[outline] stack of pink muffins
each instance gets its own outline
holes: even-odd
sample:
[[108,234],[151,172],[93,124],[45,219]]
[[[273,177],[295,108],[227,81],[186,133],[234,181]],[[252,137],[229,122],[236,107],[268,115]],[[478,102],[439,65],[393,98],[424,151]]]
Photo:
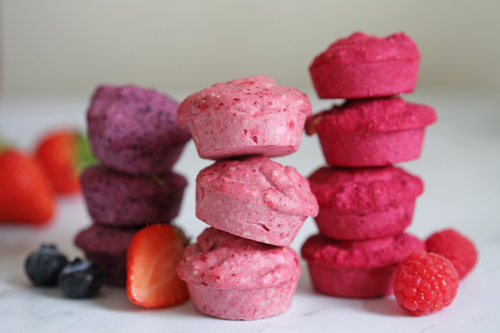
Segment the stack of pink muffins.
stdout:
[[253,320],[277,315],[287,310],[291,303],[301,271],[298,254],[289,245],[308,216],[317,216],[318,204],[310,189],[308,180],[302,177],[293,167],[283,166],[268,158],[294,153],[299,147],[306,117],[313,111],[306,95],[296,89],[279,86],[271,79],[263,76],[255,76],[216,84],[189,96],[180,104],[178,115],[178,125],[190,131],[200,157],[217,160],[214,164],[202,170],[196,179],[196,216],[210,226],[197,239],[197,243],[188,246],[177,269],[180,278],[186,281],[194,307],[202,313],[218,318],[236,320]]
[[314,288],[320,292],[335,296],[357,298],[366,298],[384,296],[393,293],[392,283],[393,273],[398,263],[413,251],[424,248],[423,242],[404,231],[411,222],[416,198],[424,191],[421,179],[392,164],[419,158],[426,126],[436,121],[435,111],[427,106],[407,102],[397,95],[413,91],[416,84],[420,56],[416,44],[402,32],[383,38],[356,33],[349,37],[337,41],[315,58],[309,69],[316,91],[321,99],[346,99],[343,103],[309,118],[306,123],[306,132],[310,135],[317,132],[328,167],[319,168],[309,178],[311,189],[317,198],[320,209],[315,220],[320,233],[310,237],[302,247],[302,256],[307,262]]
[[128,246],[136,232],[148,224],[159,223],[169,223],[179,212],[184,190],[188,182],[184,177],[171,171],[172,167],[179,157],[186,143],[190,138],[189,133],[177,127],[176,120],[178,104],[168,97],[154,90],[131,86],[100,86],[94,93],[87,115],[89,137],[92,149],[100,164],[86,169],[81,176],[82,189],[93,225],[77,234],[75,241],[76,245],[83,249],[87,258],[101,267],[105,273],[105,283],[117,286],[126,286],[126,257]]

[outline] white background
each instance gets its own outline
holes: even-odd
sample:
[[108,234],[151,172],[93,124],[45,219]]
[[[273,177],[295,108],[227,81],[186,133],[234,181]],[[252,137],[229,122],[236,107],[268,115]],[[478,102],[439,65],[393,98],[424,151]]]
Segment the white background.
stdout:
[[92,0],[78,1],[56,0],[2,0],[0,14],[1,30],[0,46],[0,89],[4,95],[19,94],[89,94],[98,83],[106,82],[119,84],[132,83],[156,88],[165,92],[197,91],[213,83],[259,74],[274,78],[280,84],[306,90],[311,87],[307,69],[313,58],[335,40],[347,36],[356,31],[383,36],[404,30],[419,46],[422,56],[419,87],[447,87],[476,88],[482,91],[500,92],[500,19],[500,0],[441,0],[437,1],[365,0],[263,0],[245,1],[223,0],[140,0]]

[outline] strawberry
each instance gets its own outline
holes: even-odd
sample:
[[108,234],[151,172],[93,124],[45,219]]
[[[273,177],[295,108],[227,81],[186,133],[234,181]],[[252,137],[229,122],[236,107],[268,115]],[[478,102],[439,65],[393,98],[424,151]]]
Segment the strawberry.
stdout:
[[76,131],[68,129],[54,130],[49,132],[39,140],[36,150],[36,158],[39,160],[48,176],[56,193],[61,194],[69,194],[79,192],[80,188],[79,178],[79,174],[83,167],[91,163],[95,160],[91,154],[88,144],[85,138],[79,135]]
[[38,162],[33,158],[13,149],[7,149],[0,152],[0,222],[16,222],[35,225],[45,225],[50,221],[55,211],[55,198],[49,181]]
[[128,297],[131,302],[142,307],[149,308],[167,307],[179,304],[185,301],[189,298],[187,287],[184,281],[180,280],[177,274],[176,269],[177,264],[181,261],[185,245],[183,235],[179,229],[169,224],[156,224],[148,226],[136,233],[129,246],[127,254],[127,279],[126,284]]

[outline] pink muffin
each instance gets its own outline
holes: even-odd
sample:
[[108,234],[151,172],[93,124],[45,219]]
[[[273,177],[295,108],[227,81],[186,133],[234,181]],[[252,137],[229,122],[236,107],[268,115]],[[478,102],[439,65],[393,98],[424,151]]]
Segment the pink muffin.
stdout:
[[387,165],[415,159],[420,156],[426,126],[436,122],[436,114],[433,108],[423,105],[407,102],[398,97],[361,100],[351,100],[315,115],[309,118],[306,123],[306,132],[310,135],[318,133],[324,156],[328,164],[333,166],[358,167]]
[[321,234],[327,237],[340,240],[358,240],[380,238],[401,233],[411,223],[416,197],[423,193],[423,183],[420,178],[408,173],[403,169],[391,166],[384,167],[362,168],[330,168],[324,167],[317,170],[309,177],[311,189],[317,199],[320,208],[315,220]]
[[187,181],[183,176],[171,172],[167,172],[159,175],[131,175],[119,172],[100,166],[93,166],[84,170],[80,178],[81,186],[90,216],[97,223],[113,226],[136,227],[154,223],[165,223],[169,222],[178,215]]
[[223,83],[218,83],[201,91],[188,96],[180,105],[177,120],[180,127],[190,130],[200,157],[215,160],[233,157],[259,154],[270,157],[287,155],[298,150],[300,144],[305,118],[311,114],[312,108],[309,100],[305,94],[296,89],[279,86],[270,78],[263,76],[254,76]]
[[179,157],[186,143],[190,138],[189,133],[177,127],[176,120],[178,105],[174,100],[152,89],[146,89],[134,86],[112,86],[104,85],[97,88],[94,94],[87,114],[89,139],[94,154],[103,165],[125,173],[140,174],[163,173],[169,171]]
[[263,156],[254,156],[239,160],[219,161],[201,171],[196,179],[196,214],[199,219],[216,228],[238,236],[256,241],[279,246],[288,246],[293,240],[307,216],[316,216],[318,212],[318,205],[316,199],[310,190],[309,182],[297,172],[295,168],[281,165]]
[[100,266],[105,274],[104,284],[123,287],[126,285],[126,257],[129,244],[136,232],[141,229],[135,228],[122,228],[102,226],[94,224],[88,228],[79,232],[75,239],[75,245],[80,248],[85,252],[85,257],[90,261]]
[[413,91],[416,85],[420,56],[417,46],[408,36],[403,33],[394,34],[386,38],[381,38],[358,32],[346,38],[337,40],[325,51],[315,58],[309,69],[315,89],[320,98],[332,98],[353,99],[389,96]]
[[213,228],[208,228],[197,239],[198,243],[190,245],[186,248],[182,260],[177,267],[178,276],[187,283],[193,305],[201,313],[218,318],[233,320],[252,320],[270,317],[283,313],[289,308],[293,298],[301,272],[299,257],[293,249],[286,247],[276,247],[241,238]]
[[393,237],[362,241],[342,241],[332,240],[320,235],[311,236],[304,244],[301,251],[302,256],[307,262],[313,286],[319,292],[334,296],[352,298],[369,298],[385,296],[393,293],[393,276],[398,263],[415,250],[421,250],[425,248],[424,242],[408,234],[400,234]]

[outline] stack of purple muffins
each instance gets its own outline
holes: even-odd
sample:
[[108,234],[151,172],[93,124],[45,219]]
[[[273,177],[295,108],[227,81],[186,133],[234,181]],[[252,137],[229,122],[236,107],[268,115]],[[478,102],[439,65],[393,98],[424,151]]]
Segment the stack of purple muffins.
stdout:
[[178,105],[174,100],[154,90],[131,86],[110,86],[104,85],[97,88],[93,96],[87,115],[89,137],[92,150],[100,164],[86,169],[81,176],[81,183],[88,210],[93,222],[90,227],[77,234],[75,244],[84,251],[87,259],[101,266],[106,275],[105,281],[108,285],[125,286],[126,280],[126,258],[128,246],[137,231],[149,224],[170,223],[178,214],[187,182],[185,178],[171,170],[180,156],[185,145],[191,138],[190,133],[177,127],[176,120]]
[[317,133],[328,165],[317,170],[309,177],[312,192],[316,195],[320,209],[315,219],[320,234],[311,236],[302,247],[302,256],[307,261],[312,282],[316,290],[326,294],[343,297],[364,298],[384,296],[393,293],[392,282],[393,273],[398,263],[413,251],[424,248],[424,242],[404,231],[411,224],[416,197],[423,193],[423,180],[392,164],[419,158],[421,150],[425,128],[436,120],[435,112],[431,107],[407,102],[397,95],[413,91],[416,84],[420,55],[416,45],[409,37],[402,33],[383,38],[356,33],[347,38],[336,41],[327,50],[316,57],[309,69],[319,98],[346,99],[344,103],[310,117],[306,123],[307,134]]

